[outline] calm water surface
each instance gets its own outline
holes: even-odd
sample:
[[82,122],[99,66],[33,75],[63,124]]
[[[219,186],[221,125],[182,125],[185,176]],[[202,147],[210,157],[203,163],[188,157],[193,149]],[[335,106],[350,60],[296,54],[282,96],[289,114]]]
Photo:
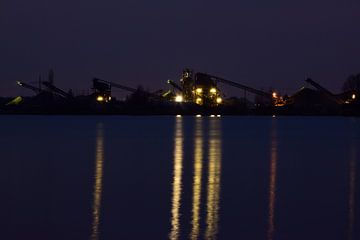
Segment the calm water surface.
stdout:
[[200,117],[168,117],[76,116],[0,116],[1,172],[0,176],[1,198],[0,239],[225,239],[335,239],[360,239],[360,119],[353,118],[299,117],[224,117],[218,118]]

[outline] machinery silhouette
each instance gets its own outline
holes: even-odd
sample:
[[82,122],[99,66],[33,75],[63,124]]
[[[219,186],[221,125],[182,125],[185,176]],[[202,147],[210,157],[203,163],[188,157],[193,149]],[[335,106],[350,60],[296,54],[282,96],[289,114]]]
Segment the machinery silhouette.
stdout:
[[[335,94],[311,79],[304,80],[315,89],[304,87],[290,96],[282,96],[275,91],[264,91],[221,77],[201,72],[196,72],[187,68],[183,70],[179,81],[166,80],[171,87],[167,90],[146,91],[141,87],[136,88],[123,85],[118,83],[97,78],[92,79],[91,94],[74,96],[71,90],[65,91],[54,84],[54,71],[50,69],[47,81],[42,81],[41,76],[37,85],[32,82],[17,81],[18,85],[35,93],[34,97],[21,97],[2,99],[0,102],[3,107],[14,112],[45,113],[64,113],[87,114],[97,113],[110,114],[191,114],[195,115],[202,114],[208,115],[229,114],[237,114],[306,115],[356,115],[360,114],[360,101],[356,90]],[[228,86],[243,90],[245,97],[241,98],[234,97],[226,98],[222,86]],[[125,100],[118,100],[112,95],[114,87],[130,93]],[[254,102],[247,99],[246,93],[254,94],[255,98]]]

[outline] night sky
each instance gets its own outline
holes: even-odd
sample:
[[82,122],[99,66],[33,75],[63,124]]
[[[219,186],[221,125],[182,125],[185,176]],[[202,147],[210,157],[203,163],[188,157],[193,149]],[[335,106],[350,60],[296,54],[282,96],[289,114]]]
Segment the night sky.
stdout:
[[254,87],[266,89],[272,86],[284,93],[291,94],[304,85],[304,77],[311,77],[334,92],[339,92],[344,79],[351,74],[360,72],[360,1],[306,0],[287,1],[277,0],[219,0],[193,1],[185,0],[110,0],[106,1],[82,0],[0,0],[0,96],[30,95],[33,93],[17,86],[14,81],[20,79],[27,82],[32,82],[38,79],[39,74],[46,76],[50,67],[55,70],[55,84],[66,90],[72,88],[77,93],[90,88],[92,78],[97,77],[131,86],[143,85],[152,90],[168,88],[166,79],[179,80],[183,67],[190,67],[195,70],[213,74]]

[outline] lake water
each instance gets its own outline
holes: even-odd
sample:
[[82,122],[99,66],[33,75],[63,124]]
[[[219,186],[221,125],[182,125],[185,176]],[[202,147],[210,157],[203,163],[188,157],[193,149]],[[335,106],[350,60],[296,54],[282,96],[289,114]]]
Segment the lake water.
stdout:
[[302,239],[360,239],[360,119],[335,117],[184,117],[74,116],[0,116],[1,172],[0,176],[1,198],[0,239],[154,239],[158,240],[165,239]]

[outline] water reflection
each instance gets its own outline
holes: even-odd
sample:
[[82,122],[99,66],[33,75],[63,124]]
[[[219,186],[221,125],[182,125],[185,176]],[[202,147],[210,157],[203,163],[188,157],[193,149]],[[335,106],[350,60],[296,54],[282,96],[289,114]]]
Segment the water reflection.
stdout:
[[103,127],[102,123],[98,123],[97,125],[96,148],[95,171],[95,177],[93,193],[93,204],[92,213],[93,217],[92,230],[91,239],[94,240],[98,240],[99,238],[99,234],[100,212],[101,201],[102,189],[103,174],[104,152],[104,138]]
[[192,224],[191,239],[198,239],[199,234],[200,218],[200,214],[201,192],[202,175],[203,161],[203,145],[202,122],[202,118],[196,118],[195,133],[194,142],[195,146],[194,157],[194,165],[193,188],[193,192],[192,215]]
[[182,118],[176,118],[175,130],[174,143],[174,158],[173,181],[172,203],[172,207],[171,214],[172,212],[171,222],[171,226],[172,228],[170,234],[170,239],[178,239],[180,231],[180,207],[182,187],[182,175],[183,153],[183,125]]
[[215,239],[218,231],[218,221],[219,219],[218,214],[219,208],[220,188],[221,166],[221,138],[220,119],[210,119],[209,140],[209,153],[208,157],[209,161],[208,170],[208,176],[207,199],[207,216],[206,221],[207,227],[205,233],[206,239]]
[[[208,120],[203,118],[195,118],[194,143],[193,181],[192,190],[192,203],[191,226],[190,239],[199,239],[203,232],[206,239],[216,239],[218,231],[220,192],[221,160],[221,134],[220,119],[213,118],[209,120],[208,162],[207,173],[208,178],[207,180],[206,193],[202,191],[203,176],[204,152],[205,147],[204,127]],[[169,235],[170,240],[179,239],[180,235],[180,221],[180,216],[181,196],[183,188],[182,184],[184,147],[183,118],[176,118],[174,141],[174,159],[173,182],[171,221],[171,231]],[[206,194],[206,219],[203,220],[206,225],[206,229],[202,231],[201,227],[202,223],[201,218],[201,201],[203,194]]]
[[353,142],[351,146],[351,154],[349,164],[349,187],[348,208],[348,240],[353,240],[354,229],[355,199],[356,179],[356,166],[357,148],[356,143]]
[[275,212],[276,191],[276,187],[277,165],[277,153],[278,149],[277,136],[276,119],[273,119],[272,125],[271,136],[270,155],[271,153],[270,166],[269,188],[268,219],[268,223],[267,238],[268,240],[272,240],[274,238],[275,224],[274,216]]

